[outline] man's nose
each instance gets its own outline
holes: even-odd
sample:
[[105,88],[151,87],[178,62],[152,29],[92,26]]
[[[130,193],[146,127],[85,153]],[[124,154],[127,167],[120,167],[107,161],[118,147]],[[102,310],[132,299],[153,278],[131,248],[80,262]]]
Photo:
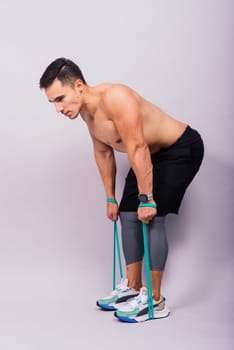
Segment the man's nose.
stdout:
[[59,113],[63,111],[63,107],[61,103],[56,103],[55,105],[56,109],[56,113],[57,112]]

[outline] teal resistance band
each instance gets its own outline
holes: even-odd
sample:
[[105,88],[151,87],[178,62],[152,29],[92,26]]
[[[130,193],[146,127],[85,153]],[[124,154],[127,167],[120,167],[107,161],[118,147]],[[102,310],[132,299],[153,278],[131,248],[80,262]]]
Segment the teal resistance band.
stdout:
[[111,198],[108,198],[106,199],[107,203],[110,203],[117,204],[118,206],[118,202],[116,200]]
[[152,294],[152,286],[150,272],[150,265],[149,254],[148,245],[147,232],[147,228],[146,224],[142,222],[143,237],[144,247],[144,252],[145,266],[146,276],[146,280],[148,295],[148,313],[149,319],[153,319],[154,317],[153,299]]
[[112,289],[115,290],[116,288],[116,250],[117,248],[118,259],[120,275],[120,279],[124,278],[123,277],[123,274],[121,258],[119,241],[118,234],[118,230],[117,223],[118,222],[114,221],[114,237],[113,242],[114,240],[113,249],[113,282]]
[[[148,293],[148,313],[149,319],[154,319],[154,309],[153,304],[152,289],[152,285],[150,273],[150,263],[149,254],[148,243],[147,232],[147,228],[146,224],[142,222],[143,237],[144,247],[145,270],[146,272],[146,281]],[[156,209],[157,208],[156,204],[150,203],[142,203],[138,206],[141,207],[152,207]]]
[[155,202],[155,204],[153,203],[141,203],[140,202],[139,207],[151,207],[157,209],[157,206]]

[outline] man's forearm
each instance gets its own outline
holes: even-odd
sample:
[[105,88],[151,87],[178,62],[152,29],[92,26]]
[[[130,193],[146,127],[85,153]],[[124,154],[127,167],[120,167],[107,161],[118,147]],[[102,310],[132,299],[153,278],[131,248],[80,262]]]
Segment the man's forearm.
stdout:
[[116,164],[115,160],[114,153],[113,151],[94,151],[95,158],[104,186],[106,194],[107,197],[111,198],[115,198],[115,188],[116,168]]
[[139,193],[149,194],[153,192],[153,185],[152,164],[149,149],[147,145],[142,145],[140,146],[135,146],[128,149],[128,156],[130,164],[136,176],[137,180],[138,187]]

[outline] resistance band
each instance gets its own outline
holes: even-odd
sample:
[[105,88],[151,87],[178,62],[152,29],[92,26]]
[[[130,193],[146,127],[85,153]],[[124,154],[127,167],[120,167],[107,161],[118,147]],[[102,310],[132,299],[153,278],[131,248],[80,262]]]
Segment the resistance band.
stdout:
[[[143,239],[144,245],[144,252],[145,266],[146,278],[146,282],[148,294],[148,313],[149,319],[153,319],[154,317],[153,297],[152,294],[152,285],[150,273],[150,265],[149,252],[148,245],[147,230],[147,226],[146,224],[142,222]],[[150,203],[142,203],[138,206],[141,207],[151,207],[156,209],[157,208],[156,204]]]
[[146,282],[148,294],[148,313],[149,319],[153,319],[154,317],[153,299],[152,294],[152,286],[150,272],[150,264],[148,246],[147,231],[147,227],[145,223],[142,222],[143,237],[144,247],[144,252],[145,266],[146,278]]
[[[152,286],[151,278],[150,273],[150,265],[149,252],[148,245],[147,230],[147,226],[146,224],[142,222],[143,239],[144,247],[145,270],[146,274],[146,281],[148,296],[148,313],[149,319],[154,319],[154,309],[153,305]],[[114,221],[114,237],[113,242],[114,240],[113,249],[113,290],[117,289],[116,288],[116,250],[117,248],[120,276],[121,280],[123,277],[122,264],[121,259],[119,242],[118,235],[118,230],[117,223],[118,222]],[[142,203],[138,206],[141,207],[152,207],[156,209],[156,204],[150,203]]]
[[121,259],[120,248],[118,234],[118,230],[117,223],[118,222],[114,221],[114,229],[113,246],[113,280],[112,289],[115,290],[116,288],[116,250],[117,248],[118,260],[120,277],[121,280],[123,277],[122,263]]

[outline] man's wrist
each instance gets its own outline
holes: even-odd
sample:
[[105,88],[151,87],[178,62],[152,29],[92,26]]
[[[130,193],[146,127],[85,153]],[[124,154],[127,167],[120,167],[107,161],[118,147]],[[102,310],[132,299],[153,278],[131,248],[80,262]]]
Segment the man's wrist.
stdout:
[[138,193],[138,200],[143,203],[147,203],[153,200],[153,195],[152,193],[148,194],[144,194],[140,193],[139,195]]
[[154,203],[146,202],[143,203],[141,202],[138,207],[138,208],[147,207],[151,207],[157,210],[157,205],[154,201]]
[[118,204],[117,200],[113,198],[107,197],[106,200],[107,203],[112,203],[118,205]]
[[155,204],[157,202],[153,199],[148,201],[145,203],[150,203]]

